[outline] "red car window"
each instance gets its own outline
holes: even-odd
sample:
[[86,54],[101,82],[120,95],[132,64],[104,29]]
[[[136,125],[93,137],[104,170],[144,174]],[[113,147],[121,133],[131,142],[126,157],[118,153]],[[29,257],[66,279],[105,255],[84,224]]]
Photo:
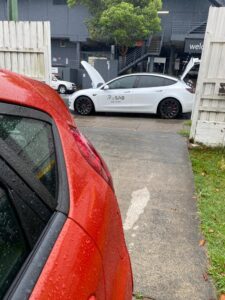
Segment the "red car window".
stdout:
[[21,229],[14,209],[10,202],[11,202],[9,197],[6,191],[3,187],[0,187],[0,297],[2,297],[7,289],[10,285],[23,263],[29,253],[29,248]]
[[51,127],[48,123],[38,120],[14,116],[4,115],[0,116],[0,138],[26,163],[28,168],[34,173],[35,177],[40,180],[52,195],[55,199],[57,195],[57,185],[56,187],[57,177],[56,161],[53,137],[51,131]]
[[[52,216],[57,205],[57,169],[55,149],[53,135],[51,125],[47,122],[40,120],[30,118],[4,114],[0,114],[0,186],[0,298],[2,298],[23,266],[26,259],[34,248]],[[41,189],[40,195],[42,192],[42,186],[50,197],[42,198],[33,189],[34,185]],[[28,176],[32,181],[32,187],[27,180]]]

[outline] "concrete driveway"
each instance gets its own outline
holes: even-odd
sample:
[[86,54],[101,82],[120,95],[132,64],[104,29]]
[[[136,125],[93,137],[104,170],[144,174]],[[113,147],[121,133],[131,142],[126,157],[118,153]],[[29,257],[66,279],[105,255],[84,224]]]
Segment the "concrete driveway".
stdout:
[[162,120],[149,116],[106,115],[102,114],[88,117],[75,116],[76,121],[81,130],[93,143],[105,159],[111,171],[122,215],[126,239],[132,262],[134,278],[134,293],[143,295],[145,299],[168,300],[182,299],[193,300],[208,300],[215,299],[214,291],[206,275],[207,265],[206,256],[203,249],[199,246],[199,225],[196,210],[196,201],[193,197],[194,189],[192,172],[185,139],[177,133],[182,128],[183,120]]

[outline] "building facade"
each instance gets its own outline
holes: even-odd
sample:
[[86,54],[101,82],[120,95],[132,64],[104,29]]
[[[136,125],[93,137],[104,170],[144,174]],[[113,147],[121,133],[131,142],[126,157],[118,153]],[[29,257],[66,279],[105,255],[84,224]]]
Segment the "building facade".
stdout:
[[[210,5],[222,5],[225,0],[163,0],[163,10],[169,13],[160,16],[162,20],[162,32],[147,41],[149,44],[147,48],[144,44],[145,49],[140,50],[140,46],[133,49],[127,54],[134,57],[131,51],[135,51],[140,54],[135,56],[137,61],[132,61],[127,57],[128,64],[119,68],[118,73],[122,74],[127,71],[138,70],[156,71],[165,72],[172,74],[178,74],[190,55],[200,56],[202,51],[205,28]],[[66,79],[82,83],[80,69],[80,63],[81,59],[87,60],[91,57],[105,57],[107,60],[111,58],[111,50],[110,45],[102,45],[89,40],[88,31],[86,25],[86,21],[91,17],[87,9],[81,5],[70,9],[67,7],[66,0],[18,0],[19,14],[19,20],[24,21],[51,21],[52,50],[52,66],[59,70],[59,74]],[[0,20],[7,20],[7,0],[2,0],[0,3]]]
[[[77,73],[80,67],[81,53],[81,45],[87,43],[88,35],[88,31],[85,22],[90,16],[88,10],[82,6],[78,6],[75,8],[69,9],[66,3],[66,0],[18,0],[19,21],[51,21],[52,53],[52,66],[57,68],[60,76],[67,80],[77,81],[79,77]],[[5,0],[0,1],[0,20],[7,20],[7,1]]]
[[210,1],[202,0],[163,0],[163,10],[170,13],[167,15],[162,15],[163,44],[162,48],[161,55],[166,57],[167,61],[167,71],[171,74],[177,75],[181,72],[183,67],[190,56],[200,57],[202,52],[203,42],[208,13],[211,3]]

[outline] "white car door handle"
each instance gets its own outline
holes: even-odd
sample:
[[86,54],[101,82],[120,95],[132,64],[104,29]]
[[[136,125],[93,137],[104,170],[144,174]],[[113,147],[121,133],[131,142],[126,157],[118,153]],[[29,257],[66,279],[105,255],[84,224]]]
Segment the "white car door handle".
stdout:
[[131,91],[126,91],[123,93],[131,93]]
[[157,90],[154,92],[163,92],[163,90]]

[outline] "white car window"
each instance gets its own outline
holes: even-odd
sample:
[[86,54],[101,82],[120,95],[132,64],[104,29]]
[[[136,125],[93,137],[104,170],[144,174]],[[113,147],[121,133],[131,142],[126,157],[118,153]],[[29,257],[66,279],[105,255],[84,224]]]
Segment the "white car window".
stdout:
[[166,78],[158,76],[146,75],[142,75],[144,76],[139,76],[138,88],[156,87],[163,86],[168,86],[176,83],[176,81],[171,79]]
[[164,86],[167,86],[175,84],[177,81],[167,78],[164,78]]
[[53,81],[57,81],[57,79],[55,75],[52,75],[52,79]]
[[136,76],[127,76],[129,77],[125,77],[117,79],[112,82],[108,84],[110,90],[111,89],[128,89],[133,88],[136,80]]

